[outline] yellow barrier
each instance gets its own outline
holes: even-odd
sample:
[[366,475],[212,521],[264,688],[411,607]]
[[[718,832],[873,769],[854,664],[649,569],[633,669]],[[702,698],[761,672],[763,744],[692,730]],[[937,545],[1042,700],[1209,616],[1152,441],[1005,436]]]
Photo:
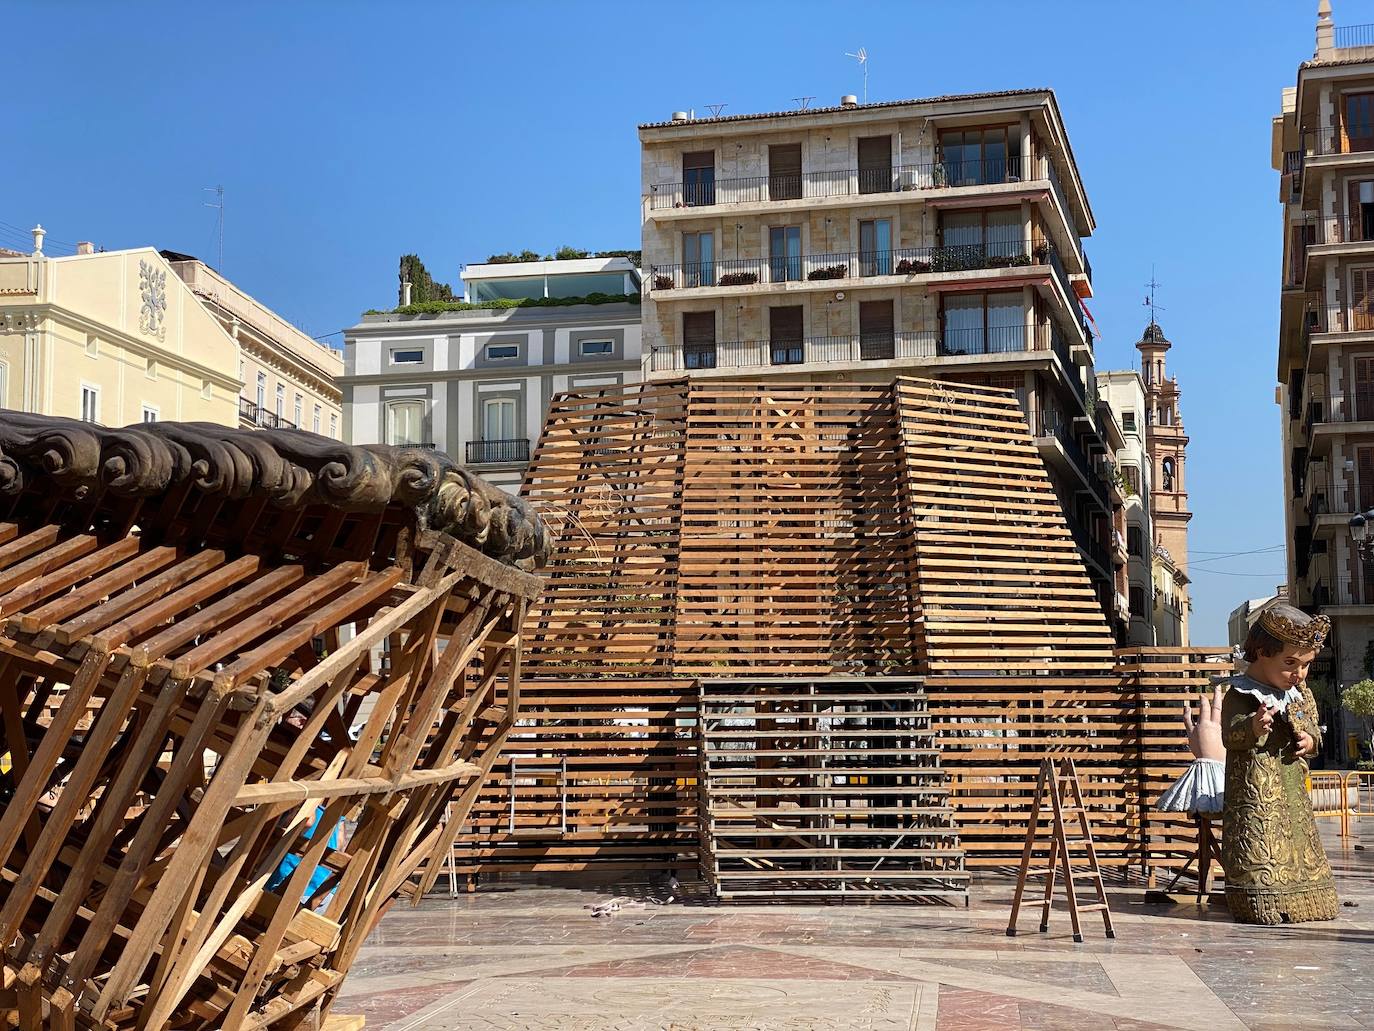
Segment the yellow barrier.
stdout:
[[1338,817],[1340,821],[1340,836],[1347,837],[1350,833],[1350,811],[1349,778],[1354,774],[1343,774],[1338,771],[1310,771],[1307,778],[1307,789],[1312,802],[1315,817]]
[[1354,804],[1349,814],[1362,819],[1374,819],[1374,771],[1355,771],[1347,774],[1347,782],[1353,786],[1354,792]]

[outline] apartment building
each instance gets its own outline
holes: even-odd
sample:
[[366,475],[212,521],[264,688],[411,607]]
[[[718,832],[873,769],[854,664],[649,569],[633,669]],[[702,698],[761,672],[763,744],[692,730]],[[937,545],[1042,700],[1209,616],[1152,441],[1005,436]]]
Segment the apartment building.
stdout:
[[1015,389],[1057,483],[1066,513],[1097,585],[1104,611],[1125,630],[1114,528],[1124,498],[1111,462],[1111,418],[1100,410],[1092,338],[1080,299],[1091,295],[1091,270],[1081,242],[1095,224],[1053,92],[1033,89],[864,105],[847,96],[835,107],[704,119],[677,112],[669,121],[641,125],[645,377],[734,376],[880,381],[911,372]]
[[337,382],[343,371],[342,353],[310,336],[230,282],[222,274],[191,255],[165,250],[160,255],[239,346],[238,379],[243,383],[238,401],[238,424],[242,427],[276,427],[299,428],[338,439],[341,434],[341,392]]
[[551,397],[558,391],[639,382],[641,371],[640,306],[632,301],[604,299],[640,293],[639,270],[625,257],[466,265],[462,271],[465,302],[370,314],[345,332],[343,389],[344,433],[351,443],[409,444],[442,449],[491,482],[511,489],[519,485],[543,426]]
[[43,251],[44,232],[38,226],[32,253],[0,255],[0,407],[119,426],[164,420],[201,421],[233,426],[237,419],[239,346],[153,248],[97,252],[90,243],[79,243],[76,254],[52,257]]
[[1141,374],[1134,370],[1114,370],[1097,374],[1100,396],[1104,398],[1121,433],[1122,443],[1115,453],[1117,472],[1125,495],[1122,510],[1127,561],[1120,574],[1125,580],[1127,624],[1123,640],[1130,645],[1155,646],[1154,621],[1155,592],[1153,580],[1153,535],[1150,514],[1150,502],[1153,484],[1151,459],[1146,447],[1146,394]]
[[[1296,84],[1283,90],[1280,113],[1272,120],[1272,160],[1280,176],[1279,198],[1283,216],[1283,255],[1277,371],[1281,392],[1289,590],[1293,603],[1333,618],[1331,645],[1312,672],[1340,688],[1374,674],[1374,568],[1361,557],[1350,532],[1350,518],[1374,506],[1374,25],[1335,26],[1328,0],[1319,3],[1314,57],[1298,66]],[[1336,729],[1348,715],[1329,703],[1325,723]],[[1328,744],[1345,746],[1344,734],[1328,734]]]

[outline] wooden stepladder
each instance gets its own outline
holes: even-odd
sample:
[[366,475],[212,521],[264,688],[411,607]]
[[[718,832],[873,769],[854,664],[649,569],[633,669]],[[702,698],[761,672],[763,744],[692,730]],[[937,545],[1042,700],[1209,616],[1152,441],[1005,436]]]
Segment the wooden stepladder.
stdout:
[[[1107,939],[1115,937],[1102,877],[1080,784],[1073,759],[1065,757],[1058,760],[1058,767],[1050,757],[1042,760],[1030,813],[1025,843],[1007,930],[1007,936],[1016,936],[1016,923],[1028,876],[1045,876],[1045,889],[1039,931],[1047,931],[1057,871],[1062,874],[1074,941],[1079,943],[1083,941],[1080,923],[1080,913],[1097,911],[1102,914]],[[1085,845],[1088,866],[1086,870],[1080,868],[1078,876],[1087,876],[1097,891],[1097,903],[1078,902],[1070,845]],[[1042,810],[1045,806],[1051,810],[1053,826],[1048,861],[1044,869],[1030,870]],[[1079,837],[1070,837],[1066,825],[1065,814],[1077,814]]]

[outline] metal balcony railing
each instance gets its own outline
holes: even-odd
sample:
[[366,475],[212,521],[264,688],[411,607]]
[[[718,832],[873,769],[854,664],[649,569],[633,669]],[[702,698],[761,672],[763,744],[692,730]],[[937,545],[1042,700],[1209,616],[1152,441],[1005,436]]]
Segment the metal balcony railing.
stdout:
[[1338,332],[1374,332],[1374,303],[1363,303],[1353,307],[1337,306],[1309,306],[1304,314],[1304,329],[1305,333]]
[[523,463],[529,461],[529,438],[514,438],[502,440],[489,440],[469,441],[466,446],[466,460],[468,464]]
[[1334,28],[1334,44],[1336,48],[1350,48],[1374,46],[1374,24],[1359,24],[1361,25],[1339,26]]
[[271,411],[258,405],[254,402],[240,396],[239,401],[239,407],[240,417],[251,424],[260,428],[297,428],[295,423],[291,422]]
[[[955,187],[977,186],[1022,181],[1020,154],[1000,158],[943,161],[910,165],[878,164],[848,169],[807,171],[734,178],[714,178],[690,183],[670,182],[651,184],[647,203],[652,210],[888,193]],[[1046,174],[1041,162],[1038,179]]]
[[[1053,340],[1060,340],[1056,326],[1030,323],[1009,325],[892,332],[876,332],[848,335],[696,343],[684,348],[662,347],[652,351],[649,366],[652,372],[721,368],[759,368],[768,366],[895,359],[918,359],[1048,350]],[[1061,343],[1060,360],[1068,360]]]
[[1351,515],[1374,508],[1374,484],[1353,484],[1345,482],[1318,481],[1306,483],[1304,489],[1305,507],[1310,520],[1317,515]]
[[1033,431],[1038,438],[1055,438],[1070,461],[1077,470],[1090,491],[1106,510],[1110,508],[1108,497],[1108,481],[1102,465],[1089,459],[1079,446],[1071,430],[1069,421],[1060,411],[1050,409],[1036,413],[1032,421]]
[[[752,257],[687,263],[650,265],[645,282],[650,291],[715,287],[738,287],[799,281],[825,281],[868,278],[879,276],[907,276],[1035,266],[1059,261],[1054,247],[1042,239],[1020,239],[974,244],[770,257]],[[1070,298],[1074,297],[1061,263],[1056,273]]]
[[1361,153],[1374,151],[1374,123],[1357,123],[1331,128],[1311,129],[1304,131],[1304,142],[1307,156],[1325,156],[1341,154]]
[[1342,394],[1312,397],[1309,401],[1306,425],[1309,430],[1312,425],[1328,423],[1374,422],[1374,392],[1359,392],[1347,395]]
[[1374,574],[1364,576],[1320,577],[1312,584],[1311,593],[1312,604],[1320,608],[1335,605],[1374,605]]

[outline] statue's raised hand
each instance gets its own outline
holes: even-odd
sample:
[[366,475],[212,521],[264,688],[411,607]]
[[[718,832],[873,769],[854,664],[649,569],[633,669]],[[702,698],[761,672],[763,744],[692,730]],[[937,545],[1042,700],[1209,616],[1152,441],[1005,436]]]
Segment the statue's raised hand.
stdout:
[[1221,723],[1222,701],[1222,687],[1216,684],[1210,698],[1204,695],[1200,700],[1200,712],[1195,720],[1191,703],[1184,702],[1184,721],[1190,749],[1195,758],[1224,761],[1226,756],[1225,748],[1223,744]]

